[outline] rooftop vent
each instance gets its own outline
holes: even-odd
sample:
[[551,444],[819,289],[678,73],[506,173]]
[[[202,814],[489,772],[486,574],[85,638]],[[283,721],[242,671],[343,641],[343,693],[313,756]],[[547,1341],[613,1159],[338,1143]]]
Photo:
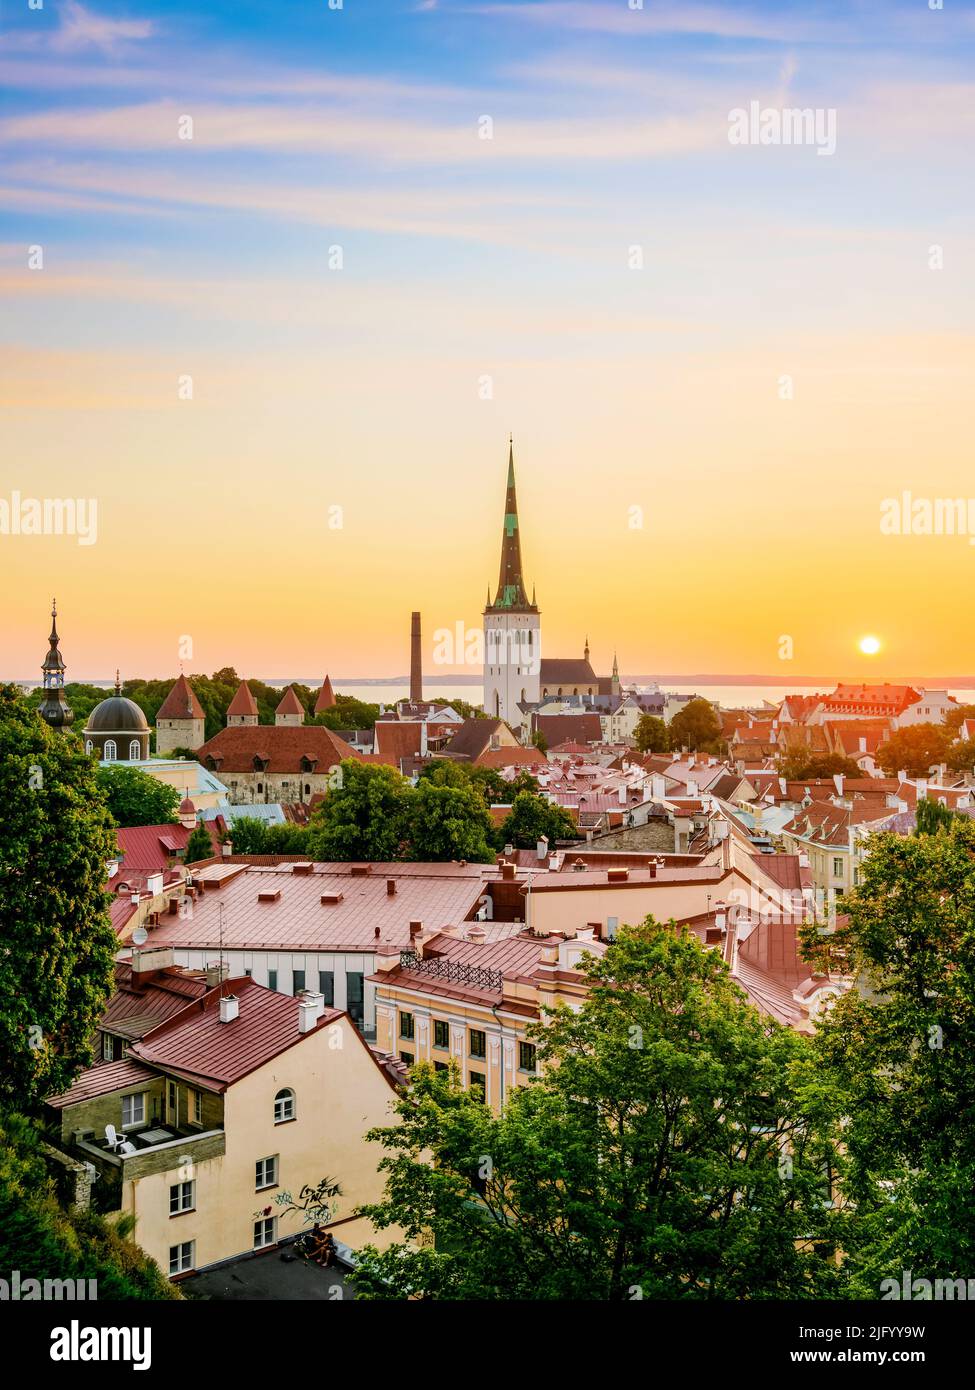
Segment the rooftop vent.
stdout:
[[292,873],[295,875],[307,875],[312,873],[313,867],[311,863],[305,862],[292,864]]
[[322,905],[336,905],[342,901],[344,896],[341,892],[334,892],[321,894],[320,901]]
[[610,868],[608,871],[608,882],[623,882],[628,881],[629,872],[628,868]]
[[388,896],[394,896],[397,890],[396,881],[395,879],[388,879],[386,883],[386,891]]
[[369,872],[369,865],[351,865],[351,875],[357,877],[368,876]]
[[258,893],[258,902],[270,903],[279,900],[281,893],[279,888],[274,890],[263,890]]

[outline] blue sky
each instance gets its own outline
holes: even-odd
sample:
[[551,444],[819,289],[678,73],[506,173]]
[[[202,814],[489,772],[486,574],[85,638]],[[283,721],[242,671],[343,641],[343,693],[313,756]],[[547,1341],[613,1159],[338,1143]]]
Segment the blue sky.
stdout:
[[[933,477],[947,495],[970,469],[962,403],[970,390],[975,10],[971,3],[716,4],[573,0],[310,3],[47,0],[40,11],[6,0],[0,6],[0,438],[20,477],[58,495],[81,474],[103,499],[104,540],[89,553],[56,552],[79,609],[87,611],[134,547],[164,549],[180,531],[187,503],[224,528],[202,549],[212,563],[229,563],[230,532],[264,556],[267,529],[286,535],[302,592],[348,579],[363,599],[332,623],[348,669],[398,667],[399,618],[386,599],[411,572],[404,608],[441,605],[443,625],[471,621],[496,563],[493,519],[508,430],[516,433],[533,568],[560,646],[613,626],[628,668],[771,669],[778,633],[808,624],[807,670],[836,664],[827,629],[814,633],[809,584],[827,609],[848,604],[844,580],[823,561],[855,550],[863,569],[850,626],[896,628],[900,670],[949,666],[950,627],[912,632],[911,568],[875,545],[878,498]],[[717,587],[718,621],[668,605],[648,623],[630,595],[699,550],[726,555],[731,520],[781,576],[765,636],[739,626],[738,613],[753,601],[747,573]],[[836,109],[837,149],[730,146],[728,112],[751,103]],[[627,564],[555,602],[566,559],[622,548]],[[0,552],[0,576],[47,591],[53,554]],[[227,618],[200,643],[216,666],[248,649],[252,630]],[[319,530],[324,507],[352,490],[343,542]],[[157,651],[170,637],[140,630],[135,649],[144,670],[173,668]],[[637,557],[623,520],[636,502],[652,514]],[[191,415],[176,407],[172,382],[189,370],[198,384]],[[152,587],[149,575],[116,600],[134,620]],[[792,414],[783,414],[774,384],[787,372],[801,382]],[[957,554],[936,552],[938,582],[956,582]],[[26,659],[35,628],[26,615],[13,640]],[[691,501],[693,545],[672,522]],[[30,245],[44,246],[43,275],[25,266]],[[944,247],[945,273],[930,274],[930,246]],[[193,117],[193,141],[177,139],[181,116]],[[192,573],[172,580],[192,606]],[[341,275],[328,266],[332,246],[342,247]],[[635,245],[645,260],[637,275],[627,263]],[[281,667],[295,668],[282,634]]]

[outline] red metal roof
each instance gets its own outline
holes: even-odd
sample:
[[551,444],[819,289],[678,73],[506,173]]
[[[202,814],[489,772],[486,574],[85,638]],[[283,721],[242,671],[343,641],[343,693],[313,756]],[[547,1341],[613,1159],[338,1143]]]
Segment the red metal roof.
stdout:
[[[483,878],[494,866],[441,864],[391,864],[370,866],[366,874],[353,873],[354,865],[316,865],[312,873],[292,874],[290,865],[262,868],[235,863],[213,866],[204,873],[223,877],[223,886],[205,890],[193,903],[192,917],[164,916],[152,933],[153,946],[171,945],[177,948],[214,948],[220,936],[219,905],[224,904],[224,943],[225,949],[374,950],[383,944],[398,949],[409,944],[409,922],[419,919],[433,929],[465,921],[487,889]],[[281,890],[275,902],[259,901],[259,893]],[[396,893],[388,894],[387,881],[395,881]],[[322,896],[340,900],[322,904]]]
[[[219,1089],[229,1086],[308,1036],[299,1032],[299,999],[263,987],[247,976],[225,982],[223,993],[236,995],[239,1005],[238,1017],[231,1022],[221,1023],[219,1011],[220,990],[214,990],[147,1034],[141,1042],[134,1045],[131,1053],[149,1064],[164,1069],[171,1067],[203,1079]],[[315,1025],[316,1031],[343,1016],[340,1010],[326,1009]]]
[[60,1095],[47,1098],[47,1104],[58,1109],[69,1107],[98,1096],[146,1084],[155,1078],[155,1074],[141,1063],[127,1058],[113,1062],[98,1064],[81,1072],[69,1089]]

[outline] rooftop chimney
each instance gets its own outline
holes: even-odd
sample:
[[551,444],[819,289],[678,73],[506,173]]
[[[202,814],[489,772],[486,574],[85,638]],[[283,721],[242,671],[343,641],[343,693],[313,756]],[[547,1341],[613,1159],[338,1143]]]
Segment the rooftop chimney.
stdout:
[[395,896],[397,889],[395,879],[388,879],[386,885],[386,891],[388,896]]
[[422,687],[421,619],[421,614],[415,610],[412,614],[411,627],[411,657],[410,680],[410,703],[419,703],[423,700]]
[[423,928],[422,920],[412,920],[409,924],[410,940],[414,941],[422,934]]
[[322,1016],[324,1009],[324,996],[320,993],[307,991],[299,997],[299,1032],[303,1034],[312,1030]]
[[207,988],[214,988],[229,976],[229,964],[226,961],[222,962],[215,962],[206,964],[205,977]]
[[219,1017],[221,1023],[228,1023],[237,1019],[239,1012],[239,1001],[236,995],[227,995],[221,997],[219,1003]]
[[542,835],[538,840],[536,846],[536,855],[539,860],[543,860],[547,859],[549,846],[548,836]]
[[467,931],[467,938],[471,943],[482,944],[486,939],[486,932],[483,926],[475,924],[469,927]]

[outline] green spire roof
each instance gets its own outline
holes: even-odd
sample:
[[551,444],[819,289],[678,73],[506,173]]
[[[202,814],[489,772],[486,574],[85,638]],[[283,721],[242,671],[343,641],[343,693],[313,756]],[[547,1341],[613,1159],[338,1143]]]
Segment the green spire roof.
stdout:
[[494,603],[487,606],[491,609],[505,611],[537,611],[534,601],[529,602],[523,581],[513,455],[513,441],[509,440],[509,454],[500,568],[498,588]]

